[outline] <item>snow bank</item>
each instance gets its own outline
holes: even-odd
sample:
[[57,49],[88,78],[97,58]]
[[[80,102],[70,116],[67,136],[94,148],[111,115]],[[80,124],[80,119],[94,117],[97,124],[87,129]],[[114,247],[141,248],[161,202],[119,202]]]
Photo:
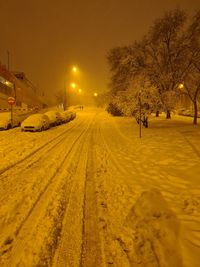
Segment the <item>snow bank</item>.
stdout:
[[170,209],[167,203],[160,192],[156,190],[143,192],[134,205],[127,216],[123,231],[119,235],[117,239],[121,247],[126,254],[130,264],[130,266],[167,267],[182,267],[182,261],[180,253],[179,238],[179,232],[180,226],[176,216]]

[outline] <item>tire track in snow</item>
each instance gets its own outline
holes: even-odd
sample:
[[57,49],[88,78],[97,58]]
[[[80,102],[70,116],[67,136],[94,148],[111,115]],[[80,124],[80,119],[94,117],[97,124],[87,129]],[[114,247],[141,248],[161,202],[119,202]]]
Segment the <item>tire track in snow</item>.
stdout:
[[104,252],[102,250],[102,240],[98,221],[99,219],[99,215],[97,203],[96,190],[95,177],[96,179],[96,168],[95,163],[96,155],[94,146],[95,142],[94,137],[94,128],[92,135],[91,133],[89,148],[88,153],[88,157],[86,165],[86,170],[84,199],[83,215],[82,238],[83,236],[82,243],[81,254],[80,265],[81,267],[96,266],[104,266],[103,260],[103,256]]
[[22,173],[27,171],[29,173],[31,172],[30,168],[34,165],[40,161],[44,160],[44,158],[47,159],[47,156],[50,151],[51,153],[53,149],[57,150],[58,148],[58,144],[62,146],[62,142],[69,137],[66,137],[66,133],[78,128],[83,125],[83,122],[79,123],[81,124],[75,125],[60,135],[53,139],[45,146],[40,147],[39,151],[33,151],[32,155],[29,155],[29,157],[20,162],[4,173],[0,176],[1,180],[0,181],[0,185],[3,181],[3,183],[0,190],[1,194],[0,200],[2,204],[5,200],[7,202],[9,198],[9,195],[11,198],[13,193],[21,191],[24,187],[20,184],[19,183],[20,179],[23,179],[23,183],[27,184],[26,181],[27,177],[23,178]]
[[9,130],[6,130],[6,132],[4,131],[0,131],[0,134],[1,142],[5,140],[7,141],[9,138],[13,136],[13,133],[14,135],[16,131],[17,133],[19,129],[19,127],[14,128]]
[[[18,261],[18,258],[20,254],[22,254],[28,237],[29,229],[31,225],[34,227],[35,221],[39,216],[36,217],[36,213],[38,215],[42,213],[44,210],[44,208],[40,209],[42,205],[46,206],[45,204],[45,200],[48,199],[48,195],[52,195],[51,194],[54,190],[55,181],[57,178],[57,173],[55,173],[48,182],[43,190],[39,195],[36,201],[32,207],[29,211],[26,217],[16,231],[16,235],[15,239],[13,243],[13,249],[11,246],[10,251],[11,255],[13,255],[11,263],[14,262]],[[82,131],[76,139],[72,143],[68,152],[63,159],[59,167],[59,169],[63,167],[64,164],[72,152],[73,152],[74,148],[78,143],[81,138],[83,139],[84,134],[86,133],[90,124],[89,124],[87,128]],[[70,162],[73,162],[73,158]],[[73,157],[77,156],[75,152],[75,156]],[[78,155],[81,156],[81,153]],[[14,266],[16,265],[12,265],[10,266]],[[67,178],[66,181],[68,180]]]
[[[78,126],[79,126],[84,122],[80,122],[80,124],[76,125],[76,124],[64,131],[60,134],[59,134],[55,137],[51,139],[47,142],[43,144],[35,150],[32,151],[27,155],[16,162],[0,170],[0,175],[1,175],[7,171],[21,163],[30,158],[34,155],[39,152],[44,148],[59,138],[65,135],[65,134]],[[0,180],[2,179],[0,176]]]
[[68,266],[78,266],[80,265],[83,240],[84,214],[84,198],[86,182],[87,176],[86,178],[88,159],[88,152],[90,145],[90,138],[92,125],[95,123],[95,118],[94,120],[85,136],[84,144],[82,142],[82,149],[76,171],[73,176],[74,178],[74,182],[71,191],[68,204],[67,205],[64,217],[61,238],[56,251],[53,263],[53,266],[57,267]]

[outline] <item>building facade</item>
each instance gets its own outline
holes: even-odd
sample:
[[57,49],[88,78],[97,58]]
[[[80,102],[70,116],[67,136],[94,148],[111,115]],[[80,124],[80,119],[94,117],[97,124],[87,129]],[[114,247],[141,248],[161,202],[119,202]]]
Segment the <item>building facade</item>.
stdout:
[[5,66],[0,63],[0,109],[10,108],[7,102],[7,98],[10,96],[14,97],[16,102],[15,107],[18,108],[41,108],[46,105],[44,99],[43,101],[42,97],[38,96],[36,91],[37,91],[35,86],[28,80],[23,72],[10,72]]

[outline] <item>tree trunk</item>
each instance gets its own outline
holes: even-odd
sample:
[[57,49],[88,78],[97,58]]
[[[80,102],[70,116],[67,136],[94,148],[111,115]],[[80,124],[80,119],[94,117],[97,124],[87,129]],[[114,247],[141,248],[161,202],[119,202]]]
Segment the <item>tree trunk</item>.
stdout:
[[171,119],[171,114],[169,110],[167,110],[166,115],[166,119]]
[[156,111],[156,117],[159,117],[159,111]]
[[197,105],[197,101],[195,101],[197,100],[193,101],[194,109],[194,113],[193,124],[196,125],[197,125],[198,111]]

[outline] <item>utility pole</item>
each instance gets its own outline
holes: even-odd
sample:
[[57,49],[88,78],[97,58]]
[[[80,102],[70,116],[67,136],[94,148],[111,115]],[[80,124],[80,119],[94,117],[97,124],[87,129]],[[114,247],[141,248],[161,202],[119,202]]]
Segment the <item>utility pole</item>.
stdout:
[[13,85],[14,93],[15,101],[18,101],[15,99],[17,99],[16,86],[14,82],[13,81]]
[[63,102],[63,107],[65,111],[67,108],[67,94],[66,85],[66,81],[64,81],[64,89]]
[[139,93],[139,136],[141,139],[141,90]]
[[10,54],[8,49],[7,51],[7,66],[8,72],[10,69]]

